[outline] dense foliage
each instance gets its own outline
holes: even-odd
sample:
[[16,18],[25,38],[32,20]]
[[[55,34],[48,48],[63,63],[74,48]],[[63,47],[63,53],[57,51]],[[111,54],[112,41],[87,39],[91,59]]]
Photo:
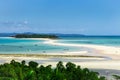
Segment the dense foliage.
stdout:
[[76,66],[76,65],[70,62],[67,63],[65,67],[62,62],[59,62],[56,66],[56,68],[51,68],[52,66],[50,65],[46,66],[46,67],[42,65],[40,66],[39,67],[38,63],[31,61],[30,61],[27,66],[25,61],[19,62],[17,62],[13,60],[9,63],[1,64],[0,67],[0,80],[105,80],[105,78],[104,77],[100,77],[98,73],[96,72],[91,71],[88,69],[87,68],[81,69],[80,66]]
[[55,35],[43,34],[18,34],[12,37],[19,38],[49,38],[55,39],[59,38]]

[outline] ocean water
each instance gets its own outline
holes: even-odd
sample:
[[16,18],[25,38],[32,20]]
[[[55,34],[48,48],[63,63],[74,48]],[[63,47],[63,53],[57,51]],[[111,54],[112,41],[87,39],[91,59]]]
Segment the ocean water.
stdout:
[[[37,40],[23,39],[9,38],[5,37],[1,37],[0,40],[0,54],[15,54],[19,53],[21,54],[28,53],[32,54],[35,53],[33,54],[48,53],[54,53],[59,52],[57,53],[62,53],[70,51],[82,51],[89,50],[88,48],[78,47],[73,47],[63,46],[59,46],[46,44],[42,43],[45,41],[41,40]],[[73,44],[91,44],[100,45],[111,46],[120,47],[120,37],[118,36],[88,36],[84,37],[78,36],[77,37],[73,36],[68,36],[70,37],[59,37],[61,38],[57,41],[60,43]]]
[[79,36],[75,37],[76,36],[73,36],[69,37],[61,37],[61,40],[58,42],[64,43],[77,44],[88,44],[101,45],[109,46],[120,47],[120,36],[82,36],[84,37]]
[[79,51],[82,51],[82,48],[76,48],[65,46],[59,46],[46,44],[42,43],[45,41],[43,40],[37,40],[23,39],[9,38],[1,37],[0,40],[0,53],[3,54],[21,54],[28,53],[32,54],[47,53],[57,53],[55,52],[61,53],[69,51],[77,51],[75,50]]

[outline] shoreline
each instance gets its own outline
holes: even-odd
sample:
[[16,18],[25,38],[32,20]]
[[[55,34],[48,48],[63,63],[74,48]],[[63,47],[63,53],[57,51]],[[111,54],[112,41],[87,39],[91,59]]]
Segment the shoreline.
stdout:
[[[96,54],[95,55],[93,54],[89,54],[89,52],[81,51],[80,53],[79,51],[73,52],[69,52],[69,51],[63,54],[64,53],[43,53],[39,55],[39,54],[11,54],[7,55],[9,54],[0,54],[0,63],[10,62],[13,59],[18,61],[25,60],[28,62],[29,61],[37,61],[40,65],[44,65],[46,66],[50,64],[54,67],[58,61],[63,61],[64,63],[64,64],[68,62],[72,62],[76,64],[76,65],[80,65],[81,67],[95,69],[109,69],[120,70],[120,59],[118,55],[120,55],[115,53],[117,52],[115,52],[118,48],[106,46],[93,45],[81,44],[70,44],[58,43],[57,40],[36,38],[28,38],[26,39],[39,40],[44,40],[44,44],[47,44],[59,46],[67,46],[80,47],[84,47],[91,48],[95,50],[96,50]],[[119,54],[119,49],[118,52]],[[109,53],[110,52],[112,53]]]
[[[113,58],[114,59],[120,59],[119,57],[120,53],[120,48],[119,47],[107,46],[98,45],[88,44],[75,44],[61,43],[57,42],[57,40],[53,40],[49,39],[50,40],[45,40],[44,44],[48,44],[60,46],[65,46],[78,47],[83,47],[93,49],[96,51],[96,55],[99,56],[109,56]],[[67,52],[70,53],[72,52]],[[77,51],[76,50],[76,52],[77,52]],[[78,53],[79,53],[79,52],[78,51]]]
[[[48,55],[78,55],[79,56],[80,55],[93,56],[107,57],[117,60],[115,59],[120,60],[119,56],[117,55],[120,55],[120,48],[116,47],[108,46],[97,45],[91,44],[75,44],[63,43],[59,43],[57,39],[42,38],[23,38],[21,39],[34,40],[43,40],[43,43],[46,44],[58,46],[66,46],[75,47],[79,47],[77,48],[82,47],[92,49],[94,49],[92,50],[96,52],[93,54],[94,53],[89,53],[89,52],[85,50],[86,51],[69,51],[63,52],[65,51],[61,52],[53,52],[39,53],[43,55],[45,55],[43,54]],[[37,55],[33,52],[30,53],[31,54]],[[26,54],[30,54],[28,53],[26,53]]]
[[[78,47],[78,48],[81,47],[88,48],[93,50],[94,51],[95,51],[94,55],[93,53],[89,53],[87,50],[81,51],[67,51],[63,52],[65,51],[61,52],[50,52],[40,53],[40,54],[44,55],[42,54],[49,55],[79,55],[94,56],[100,56],[105,57],[105,56],[109,57],[113,59],[119,59],[120,60],[119,56],[117,55],[120,55],[120,48],[119,47],[105,46],[100,45],[88,44],[77,44],[63,43],[59,43],[58,40],[54,39],[44,38],[23,38],[21,39],[34,40],[43,40],[43,44],[46,44],[58,46],[63,46]],[[31,54],[35,54],[34,52],[33,52],[30,53]],[[8,38],[12,38],[14,37],[10,37]],[[27,54],[30,54],[29,53],[24,53]],[[38,54],[37,52],[36,55],[37,54]]]
[[[54,45],[59,46],[64,46],[77,47],[81,47],[90,48],[96,50],[99,54],[103,54],[114,55],[120,55],[120,48],[119,47],[109,46],[96,45],[92,44],[77,44],[63,43],[59,43],[58,40],[54,39],[44,38],[23,38],[21,39],[34,40],[43,40],[43,43],[46,44]],[[67,51],[69,52],[65,52],[65,54],[68,53],[70,53],[70,56],[73,52],[74,54],[85,53],[89,53],[86,51],[77,51],[71,52],[73,51]],[[50,53],[44,53],[47,54],[52,54]],[[62,53],[58,53],[56,54],[60,54]],[[54,51],[53,53],[55,54]],[[44,54],[43,52],[42,54]]]
[[[102,53],[105,53],[105,54],[115,54],[115,55],[120,55],[120,53],[117,53],[120,52],[120,48],[119,47],[113,47],[113,46],[102,46],[102,45],[94,45],[94,44],[69,44],[69,43],[58,43],[57,40],[52,40],[50,39],[48,41],[44,42],[44,44],[58,45],[58,46],[72,46],[72,47],[88,47],[88,48],[92,48],[103,51]],[[44,40],[43,38],[42,40]],[[119,51],[117,52],[117,51]]]

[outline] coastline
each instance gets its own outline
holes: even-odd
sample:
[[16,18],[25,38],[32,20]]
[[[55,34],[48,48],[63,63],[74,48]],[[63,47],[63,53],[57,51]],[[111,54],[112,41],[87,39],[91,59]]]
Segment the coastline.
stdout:
[[[74,44],[62,43],[58,43],[57,40],[53,40],[50,39],[46,40],[45,40],[44,44],[48,44],[60,46],[66,46],[79,47],[84,47],[93,49],[97,51],[97,54],[96,55],[100,56],[98,55],[103,56],[104,56],[104,55],[112,57],[114,59],[120,59],[119,57],[120,53],[120,48],[119,47],[107,46],[98,45],[88,44]],[[73,52],[69,52],[67,53],[71,53]],[[42,40],[44,40],[43,38]],[[77,52],[76,51],[76,53],[77,53]],[[78,53],[79,55],[79,52]],[[87,52],[86,51],[86,53],[87,53]]]
[[[116,54],[120,55],[119,51],[120,53],[120,48],[116,47],[108,46],[97,45],[89,44],[71,44],[63,43],[59,43],[55,40],[48,39],[50,40],[43,43],[48,44],[61,46],[66,46],[79,47],[87,47],[92,48],[103,51],[103,53],[107,54],[111,54],[118,55]],[[43,38],[42,40],[44,40]],[[117,52],[118,50],[118,54]]]
[[[54,67],[55,67],[58,62],[59,61],[63,61],[65,65],[68,62],[72,62],[76,64],[76,65],[80,65],[83,68],[97,69],[103,70],[103,69],[107,70],[105,69],[116,70],[114,71],[119,70],[120,70],[120,59],[118,55],[119,51],[120,51],[119,49],[115,47],[103,46],[96,45],[80,44],[76,44],[58,43],[57,40],[48,39],[40,38],[28,38],[26,39],[39,40],[43,40],[45,45],[46,44],[47,44],[59,46],[64,46],[81,47],[85,47],[90,48],[96,51],[96,53],[94,54],[90,53],[86,51],[82,51],[70,52],[70,51],[63,53],[39,53],[42,55],[34,54],[34,53],[30,55],[28,54],[9,54],[11,55],[5,54],[1,54],[0,56],[1,60],[0,58],[0,64],[8,62],[8,63],[13,59],[17,61],[20,61],[25,60],[27,62],[31,61],[35,61],[39,63],[41,65],[42,65],[46,66],[50,64]],[[118,52],[116,52],[117,50]]]
[[[77,48],[83,47],[92,49],[96,52],[93,54],[94,53],[89,53],[89,52],[85,50],[83,51],[69,51],[63,52],[65,51],[61,52],[55,52],[49,53],[51,52],[47,53],[39,53],[43,55],[45,54],[46,55],[80,55],[95,56],[104,56],[102,57],[107,56],[113,59],[117,59],[118,60],[119,59],[120,60],[118,55],[120,55],[120,48],[119,47],[105,46],[100,45],[86,44],[75,44],[63,43],[59,43],[58,40],[54,39],[44,38],[23,38],[21,39],[34,40],[43,40],[43,44],[46,44],[58,46],[66,46],[70,47],[68,46],[75,47],[79,47]],[[35,54],[34,52],[33,54]]]
[[[60,46],[65,46],[80,47],[84,47],[91,48],[97,51],[96,56],[99,56],[111,58],[110,60],[105,59],[104,61],[96,61],[88,62],[90,61],[86,62],[73,62],[84,67],[92,68],[97,69],[111,69],[120,70],[120,66],[119,68],[120,64],[120,57],[119,59],[120,52],[120,48],[116,47],[108,46],[95,45],[83,44],[70,44],[58,43],[57,40],[48,39],[46,40],[47,39],[43,39],[41,40],[45,40],[44,44],[48,44]],[[75,54],[71,52],[67,52],[68,54],[69,55]],[[78,56],[79,54],[80,56],[80,52],[76,52]],[[53,66],[55,64],[53,61]],[[49,64],[51,63],[47,63],[45,64]],[[89,54],[84,54],[87,55]]]

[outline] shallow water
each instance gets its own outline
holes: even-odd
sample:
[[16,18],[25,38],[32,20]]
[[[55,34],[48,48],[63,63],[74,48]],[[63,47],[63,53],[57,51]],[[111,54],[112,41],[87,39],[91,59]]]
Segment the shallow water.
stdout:
[[[88,52],[93,49],[90,49],[82,47],[73,47],[63,46],[59,46],[46,44],[42,43],[45,41],[43,40],[39,40],[21,39],[1,37],[0,40],[0,53],[3,54],[1,53],[8,54],[15,54],[19,53],[21,54],[28,53],[33,54],[34,52],[34,54],[38,53],[36,54],[43,53],[62,53],[71,51],[75,52],[73,51],[88,51]],[[87,37],[82,37],[78,36],[80,37],[76,36],[78,37],[70,36],[72,37],[59,37],[61,38],[57,41],[61,43],[80,44],[88,44],[103,45],[111,46],[120,47],[120,37],[113,36],[111,37],[105,37],[101,36],[101,37],[96,36],[92,37],[94,36],[90,37],[91,36]]]
[[76,37],[72,36],[74,37],[61,37],[61,40],[59,42],[65,43],[78,44],[91,44],[100,45],[111,46],[120,47],[120,36],[92,36],[80,37]]
[[41,40],[37,40],[23,39],[8,38],[0,38],[0,53],[5,53],[3,54],[7,53],[6,54],[10,53],[14,54],[19,53],[32,53],[30,54],[35,53],[35,54],[38,53],[54,53],[59,52],[57,53],[61,52],[60,53],[71,51],[76,51],[77,50],[82,51],[82,48],[76,48],[64,46],[59,46],[46,44],[42,43],[45,41]]

